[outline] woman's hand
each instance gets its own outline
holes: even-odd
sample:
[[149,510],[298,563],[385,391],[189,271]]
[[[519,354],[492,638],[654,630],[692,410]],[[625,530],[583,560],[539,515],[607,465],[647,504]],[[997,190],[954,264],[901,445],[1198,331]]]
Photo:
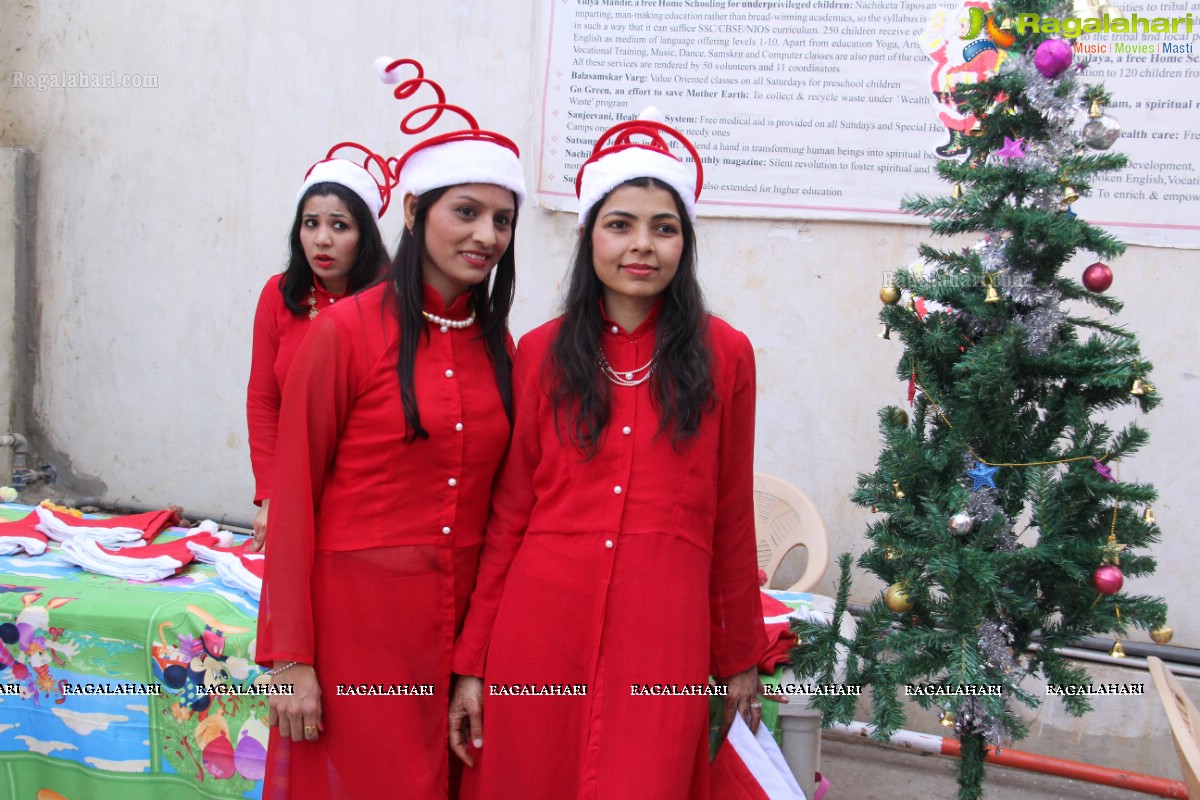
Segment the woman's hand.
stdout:
[[[727,693],[724,699],[724,709],[722,727],[719,736],[724,737],[732,724],[735,715],[741,715],[753,733],[757,731],[761,718],[762,703],[759,697],[763,692],[763,686],[758,678],[757,665],[753,665],[746,670],[726,679],[716,679],[717,683],[727,685]],[[777,702],[787,702],[786,698],[766,694],[767,699]]]
[[468,742],[472,743],[476,749],[483,747],[483,680],[477,677],[461,675],[457,677],[449,708],[449,741],[451,750],[469,767],[474,767],[475,763],[468,750]]
[[265,547],[265,538],[267,526],[269,499],[264,499],[259,510],[256,514],[252,523],[253,531],[253,540],[248,549],[255,552],[260,551]]
[[321,715],[320,689],[317,681],[314,666],[306,664],[296,664],[271,678],[275,685],[292,685],[293,689],[291,695],[273,694],[268,697],[270,726],[278,725],[281,736],[291,738],[295,743],[302,740],[315,741],[323,730]]

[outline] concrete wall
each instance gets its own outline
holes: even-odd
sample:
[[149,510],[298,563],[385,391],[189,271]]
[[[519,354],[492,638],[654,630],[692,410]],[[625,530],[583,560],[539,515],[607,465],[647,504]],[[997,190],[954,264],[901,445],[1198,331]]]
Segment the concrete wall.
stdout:
[[[533,48],[536,2],[372,2],[340,7],[272,0],[251,4],[220,0],[171,8],[129,0],[109,4],[7,3],[0,7],[0,145],[28,147],[38,158],[35,252],[39,314],[33,334],[37,372],[28,414],[41,458],[57,465],[70,491],[157,505],[169,502],[246,521],[252,513],[244,405],[254,301],[264,280],[283,266],[294,194],[307,167],[332,143],[349,137],[392,153],[408,146],[397,127],[402,111],[373,76],[369,63],[379,54],[418,56],[452,99],[466,103],[485,126],[507,133],[532,157],[541,65]],[[858,472],[871,469],[879,449],[875,414],[880,405],[901,402],[905,387],[893,376],[902,345],[877,339],[880,275],[910,261],[928,232],[921,226],[703,219],[700,231],[701,270],[711,305],[756,343],[759,373],[758,468],[795,482],[811,496],[829,524],[833,552],[862,550],[867,514],[847,502]],[[1139,333],[1165,404],[1145,421],[1154,438],[1145,453],[1122,466],[1122,477],[1155,482],[1162,497],[1154,508],[1164,532],[1158,577],[1130,582],[1132,591],[1165,595],[1179,643],[1200,646],[1200,606],[1190,602],[1191,568],[1200,554],[1193,531],[1200,508],[1191,473],[1200,441],[1193,411],[1200,397],[1194,351],[1200,336],[1197,251],[1133,248],[1115,264],[1114,294],[1128,303],[1118,321]],[[513,323],[518,335],[552,315],[573,242],[574,217],[526,207],[518,235],[519,288]],[[78,73],[153,76],[158,88],[58,89],[14,88],[8,74]],[[399,214],[384,220],[388,242],[395,244]],[[862,578],[855,593],[863,601],[879,587]]]

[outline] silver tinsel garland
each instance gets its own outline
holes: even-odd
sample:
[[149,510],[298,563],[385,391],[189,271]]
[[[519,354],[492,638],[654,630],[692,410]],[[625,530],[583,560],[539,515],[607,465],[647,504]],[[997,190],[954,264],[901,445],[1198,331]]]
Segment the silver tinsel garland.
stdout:
[[1026,350],[1035,357],[1046,355],[1059,339],[1060,329],[1067,316],[1056,305],[1037,307],[1026,313],[1017,315],[1016,322],[1026,330]]

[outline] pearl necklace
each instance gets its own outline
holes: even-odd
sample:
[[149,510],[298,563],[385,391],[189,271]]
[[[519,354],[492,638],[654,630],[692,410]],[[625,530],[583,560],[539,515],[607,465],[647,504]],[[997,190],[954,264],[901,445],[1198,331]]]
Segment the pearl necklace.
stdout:
[[[602,372],[609,381],[618,386],[637,386],[647,381],[653,374],[656,364],[657,353],[644,365],[631,371],[616,371],[607,360],[602,349],[598,355],[598,363]],[[646,372],[641,377],[637,377],[641,372]]]
[[467,319],[457,320],[453,320],[441,317],[422,310],[423,317],[432,323],[439,325],[441,333],[447,333],[450,329],[461,330],[470,327],[476,320],[476,313],[472,309]]

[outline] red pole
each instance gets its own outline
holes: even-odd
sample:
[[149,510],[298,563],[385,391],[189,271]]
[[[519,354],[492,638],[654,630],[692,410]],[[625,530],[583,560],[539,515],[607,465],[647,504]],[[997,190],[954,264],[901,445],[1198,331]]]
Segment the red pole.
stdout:
[[[1006,748],[998,752],[989,745],[986,758],[989,763],[1121,788],[1162,797],[1188,800],[1187,788],[1184,783],[1166,778],[1032,753]],[[956,740],[942,737],[942,754],[958,757],[960,753],[960,743]]]
[[[1188,799],[1187,789],[1184,783],[1165,778],[1005,748],[998,752],[992,747],[988,747],[986,761],[991,764],[1100,784],[1167,798]],[[888,742],[878,741],[896,748],[959,757],[961,750],[959,742],[955,739],[901,729],[893,733]],[[874,726],[856,721],[845,725],[834,723],[829,731],[856,738],[869,738]]]

